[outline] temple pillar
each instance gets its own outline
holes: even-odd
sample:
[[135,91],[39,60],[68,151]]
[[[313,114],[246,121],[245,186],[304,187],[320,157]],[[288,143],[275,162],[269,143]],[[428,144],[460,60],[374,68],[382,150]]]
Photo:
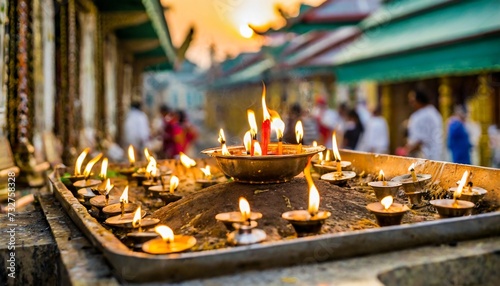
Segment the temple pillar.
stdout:
[[476,95],[477,105],[477,120],[481,127],[481,133],[479,141],[479,145],[480,163],[483,166],[491,166],[491,153],[489,143],[488,128],[492,122],[492,111],[491,109],[494,105],[492,101],[493,96],[491,88],[488,83],[488,74],[481,74],[478,78],[478,84],[479,84]]
[[443,118],[443,122],[446,122],[451,115],[452,106],[453,102],[452,95],[452,90],[450,85],[450,81],[449,77],[442,77],[440,80],[440,85],[438,90],[439,96],[439,106],[440,112]]

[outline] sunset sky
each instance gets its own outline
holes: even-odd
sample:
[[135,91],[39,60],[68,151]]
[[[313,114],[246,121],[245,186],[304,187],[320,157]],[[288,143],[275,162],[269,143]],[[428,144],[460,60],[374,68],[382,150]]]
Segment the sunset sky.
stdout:
[[254,35],[248,39],[242,36],[249,32],[247,26],[249,24],[261,28],[271,27],[276,28],[282,27],[285,23],[275,8],[279,4],[285,12],[293,15],[297,14],[301,2],[315,7],[325,0],[161,0],[163,6],[170,8],[165,13],[174,45],[178,47],[182,44],[190,26],[195,25],[195,36],[187,53],[187,58],[205,69],[210,64],[209,53],[209,46],[214,43],[216,47],[216,57],[218,61],[225,59],[227,55],[232,57],[241,52],[248,52],[257,51],[264,41],[262,37]]

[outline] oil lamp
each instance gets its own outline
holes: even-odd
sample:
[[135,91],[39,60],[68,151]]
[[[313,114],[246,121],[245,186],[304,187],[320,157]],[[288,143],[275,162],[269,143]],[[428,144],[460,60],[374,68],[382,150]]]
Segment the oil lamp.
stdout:
[[277,155],[283,155],[283,138],[284,134],[285,124],[281,119],[277,113],[276,114],[276,115],[273,114],[271,118],[272,118],[271,125],[272,127],[276,132],[278,142],[278,146]]
[[159,219],[151,218],[142,218],[146,215],[146,211],[141,210],[140,205],[134,212],[123,214],[125,215],[118,215],[110,217],[105,221],[106,224],[114,227],[138,229],[142,233],[142,227],[151,227],[156,225],[159,223]]
[[[240,197],[239,201],[240,215],[240,222],[236,222],[232,223],[232,228],[237,229],[228,234],[228,242],[233,245],[245,245],[257,243],[263,241],[266,237],[266,233],[262,230],[257,228],[257,222],[252,219],[253,215],[251,211],[250,206],[248,202],[244,197]],[[258,213],[257,212],[257,217],[261,218],[262,214]],[[225,221],[223,221],[227,228],[229,229]],[[216,217],[216,219],[221,220]]]
[[320,178],[333,184],[344,184],[350,179],[354,178],[356,175],[356,173],[351,171],[342,171],[342,163],[340,154],[337,146],[336,133],[337,132],[333,132],[332,137],[332,150],[334,155],[336,170],[337,171],[323,174]]
[[235,229],[233,224],[242,224],[249,220],[250,221],[255,221],[263,217],[260,212],[250,212],[249,210],[250,208],[247,200],[243,197],[239,199],[239,204],[240,212],[236,211],[216,214],[215,218],[216,220],[222,222],[229,231],[233,231]]
[[267,155],[268,153],[268,146],[270,142],[271,126],[271,119],[266,103],[266,88],[263,82],[262,102],[263,116],[261,141],[262,155]]
[[193,171],[192,167],[196,166],[196,161],[192,159],[188,156],[182,152],[179,153],[179,158],[181,163],[187,171],[186,170],[187,175],[191,174],[192,179],[197,179],[194,177],[196,177]]
[[155,231],[160,234],[161,238],[158,238],[145,242],[142,247],[142,250],[147,253],[154,254],[165,254],[176,253],[191,249],[196,243],[196,239],[192,236],[180,235],[174,235],[173,231],[167,226],[163,225],[155,226]]
[[205,167],[199,169],[201,170],[203,174],[203,178],[199,179],[196,180],[197,185],[198,184],[203,188],[213,185],[217,184],[219,182],[218,181],[212,174],[210,169],[210,165],[206,165]]
[[77,191],[77,192],[80,198],[83,199],[82,203],[85,207],[89,208],[91,207],[90,200],[92,198],[96,196],[93,191],[89,188],[82,188]]
[[286,219],[287,221],[291,223],[298,235],[301,236],[308,234],[312,234],[320,232],[321,228],[327,218],[328,219],[331,215],[331,213],[327,211],[319,211],[319,207],[320,199],[319,193],[312,179],[310,172],[311,166],[309,162],[304,170],[304,174],[306,178],[309,188],[309,195],[308,210],[299,210],[289,211],[282,214],[282,218]]
[[94,197],[90,199],[90,204],[100,210],[105,207],[111,204],[118,204],[120,201],[120,197],[116,195],[110,195],[110,193],[114,186],[110,182],[110,181],[109,177],[106,181],[106,185],[105,190],[103,195],[99,195]]
[[398,203],[393,203],[393,197],[389,195],[385,197],[379,202],[372,203],[367,205],[366,207],[369,211],[375,215],[377,221],[379,226],[399,225],[404,215],[410,209],[406,206]]
[[[173,175],[170,179],[169,188],[168,192],[159,192],[158,195],[165,204],[170,204],[168,203],[174,202],[181,199],[183,197],[182,196],[174,194],[174,192],[177,188],[179,184],[179,179],[177,176]],[[161,188],[164,188],[163,184]]]
[[428,174],[417,174],[415,170],[415,165],[413,162],[408,169],[410,174],[401,175],[393,178],[391,181],[402,183],[402,187],[409,199],[410,206],[419,206],[422,202],[422,197],[424,193],[426,184],[430,181],[432,175]]
[[[471,181],[472,176],[472,172],[469,172],[469,176],[467,184],[464,186],[460,196],[460,199],[467,201],[469,201],[475,204],[479,202],[487,193],[488,192],[484,189],[480,187],[474,186],[472,180]],[[448,190],[453,193],[457,191],[457,187],[452,187]]]
[[158,185],[159,184],[158,179],[159,169],[158,171],[157,165],[157,161],[151,156],[149,156],[149,160],[148,164],[146,168],[145,177],[146,175],[146,180],[142,181],[142,186],[147,190],[152,186]]
[[219,132],[218,142],[222,145],[221,146],[222,154],[225,155],[231,155],[231,154],[227,148],[226,143],[224,132],[222,128],[221,128]]
[[107,177],[108,158],[104,158],[102,163],[101,165],[101,169],[99,177],[101,178],[102,182],[96,186],[92,187],[91,189],[94,193],[95,195],[99,195],[103,194],[106,190],[107,183],[108,185],[109,183]]
[[251,154],[252,146],[252,138],[251,131],[247,131],[244,136],[243,143],[245,144],[243,144],[245,148],[246,154],[249,155]]
[[298,143],[297,148],[297,154],[303,153],[302,152],[303,134],[303,129],[302,122],[299,120],[298,120],[295,126],[295,131],[297,143]]
[[142,226],[143,228],[143,222],[141,215],[141,211],[140,206],[134,214],[132,223],[132,227],[138,231],[127,233],[127,239],[132,243],[130,243],[134,250],[141,250],[142,246],[145,242],[155,238],[159,237],[159,233],[152,231],[143,231]]
[[69,179],[72,182],[70,183],[75,183],[75,182],[83,179],[85,177],[84,176],[81,171],[81,168],[83,164],[83,162],[90,151],[90,148],[85,148],[80,154],[77,158],[77,159],[75,163],[74,173],[73,176],[70,176]]
[[401,183],[392,181],[387,181],[385,180],[385,176],[383,170],[380,170],[379,175],[379,181],[377,181],[369,182],[368,185],[374,190],[376,198],[379,200],[381,200],[387,196],[389,196],[396,197],[399,189],[402,185]]
[[138,206],[138,204],[133,203],[129,203],[128,198],[128,194],[129,186],[127,185],[122,193],[122,194],[119,199],[119,203],[113,204],[108,205],[102,209],[103,213],[108,217],[118,215],[124,216],[126,213],[130,213],[134,211],[135,211]]
[[465,171],[459,185],[456,190],[453,194],[453,199],[445,199],[431,200],[430,202],[436,209],[438,213],[442,218],[463,216],[471,214],[472,208],[476,205],[472,202],[463,200],[457,200],[460,196],[467,181],[468,175],[468,171]]
[[132,179],[133,178],[132,175],[136,170],[135,150],[133,146],[134,145],[129,145],[127,152],[129,162],[129,166],[127,167],[123,167],[119,168],[118,172],[126,176],[128,180]]
[[97,186],[97,185],[102,182],[100,180],[90,179],[88,178],[90,177],[93,166],[99,161],[102,156],[102,153],[99,153],[99,154],[88,162],[83,173],[83,180],[76,181],[76,182],[72,184],[77,188],[87,188]]

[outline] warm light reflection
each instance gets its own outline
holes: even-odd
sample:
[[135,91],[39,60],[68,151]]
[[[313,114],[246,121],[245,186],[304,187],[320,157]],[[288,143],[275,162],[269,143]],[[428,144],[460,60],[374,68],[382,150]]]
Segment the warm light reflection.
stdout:
[[388,210],[393,203],[393,197],[391,196],[387,196],[385,197],[381,200],[381,204],[383,205],[385,210]]
[[247,154],[249,154],[251,149],[252,139],[251,132],[249,131],[247,131],[244,136],[243,143],[244,141],[244,144]]
[[179,155],[180,160],[183,166],[187,168],[192,168],[190,167],[196,166],[196,161],[192,159],[182,152],[180,152]]
[[464,187],[467,182],[468,175],[468,171],[466,170],[463,174],[462,179],[461,179],[459,184],[456,190],[453,195],[453,197],[455,200],[459,198],[460,197]]
[[165,243],[170,243],[174,241],[174,234],[172,230],[172,229],[167,226],[163,225],[159,225],[155,227],[155,232],[157,232],[162,238]]
[[250,128],[250,132],[252,136],[252,140],[253,138],[254,140],[257,133],[257,125],[254,111],[249,109],[247,111],[247,115]]
[[100,153],[99,154],[88,162],[86,166],[83,174],[86,179],[90,176],[91,172],[92,169],[95,164],[100,160],[103,155],[104,154]]
[[74,175],[77,176],[81,175],[81,168],[83,164],[83,162],[85,158],[90,151],[90,148],[85,148],[78,157],[76,161],[75,166]]
[[254,145],[254,156],[262,156],[262,150],[260,145],[258,141],[255,141],[253,147]]
[[248,202],[244,197],[240,197],[239,202],[239,206],[243,221],[247,221],[250,217],[251,212],[249,203]]
[[139,206],[135,212],[134,215],[132,223],[133,228],[135,228],[140,227],[141,223],[141,207]]
[[244,24],[240,26],[239,31],[242,37],[243,36],[245,38],[251,38],[253,36],[254,32],[248,25],[249,24]]
[[179,183],[179,178],[177,176],[173,175],[174,176],[171,176],[169,188],[170,193],[172,193],[172,195],[177,187],[178,187]]
[[302,143],[303,135],[303,126],[301,121],[299,120],[298,120],[295,127],[295,131],[297,143],[301,144]]
[[120,202],[127,203],[129,202],[128,197],[128,192],[129,188],[128,185],[124,188],[124,192],[123,190],[122,194],[119,199]]
[[109,158],[105,157],[102,162],[101,167],[101,169],[100,176],[102,180],[106,180],[107,176],[108,159]]
[[135,151],[133,145],[129,145],[128,150],[128,155],[129,161],[131,165],[135,164]]
[[337,161],[341,161],[341,158],[337,144],[336,134],[335,130],[332,135],[332,150],[334,154],[334,159]]

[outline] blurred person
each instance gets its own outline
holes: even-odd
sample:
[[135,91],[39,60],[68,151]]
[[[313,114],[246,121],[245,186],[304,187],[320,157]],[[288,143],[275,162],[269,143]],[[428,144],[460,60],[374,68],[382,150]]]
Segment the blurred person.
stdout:
[[447,146],[451,153],[452,162],[456,163],[467,164],[471,164],[471,153],[472,145],[470,141],[470,137],[468,133],[465,125],[466,117],[466,112],[463,106],[456,106],[454,110],[454,114],[450,117],[448,121],[447,132]]
[[367,125],[365,126],[365,130],[362,136],[358,145],[358,150],[368,152],[386,154],[389,152],[389,131],[387,122],[381,114],[381,107],[379,106],[373,110],[371,117],[367,121]]
[[176,110],[178,120],[178,124],[180,128],[174,135],[174,140],[178,146],[178,152],[182,152],[187,154],[193,157],[194,153],[192,150],[193,142],[197,139],[198,133],[195,127],[189,121],[186,112],[183,110]]
[[471,153],[471,164],[476,165],[480,165],[479,144],[481,133],[481,127],[479,123],[474,121],[470,116],[470,111],[466,114],[468,115],[465,121],[465,125],[467,132],[469,135],[469,139],[472,146]]
[[421,91],[410,91],[408,95],[409,102],[414,110],[409,119],[408,124],[408,136],[407,143],[404,149],[406,154],[412,157],[419,157],[439,161],[443,159],[443,120],[441,115],[437,109],[430,102],[428,95]]
[[489,143],[492,153],[491,163],[493,168],[500,168],[500,131],[497,127],[497,126],[493,124],[488,127],[488,131]]
[[353,150],[355,150],[357,146],[359,140],[364,131],[364,127],[358,114],[355,109],[352,109],[347,112],[347,116],[344,127],[344,132],[343,137],[342,148]]
[[318,128],[316,120],[305,113],[299,103],[295,103],[290,106],[287,120],[285,126],[285,132],[283,138],[284,142],[293,144],[297,143],[296,138],[295,130],[295,126],[298,120],[302,121],[304,134],[303,137],[303,144],[308,145],[312,144],[313,140],[318,140]]
[[[332,148],[332,135],[333,131],[338,130],[341,125],[341,119],[338,112],[328,107],[326,99],[321,96],[316,99],[315,106],[312,113],[313,117],[316,119],[319,133],[319,140],[318,144],[323,144],[328,148]],[[337,134],[337,139],[342,137]]]
[[[126,117],[124,126],[125,136],[125,146],[133,145],[136,150],[143,150],[147,145],[150,138],[150,132],[149,121],[147,116],[141,109],[141,103],[138,101],[132,101],[130,109]],[[142,154],[142,152],[137,152],[135,153]]]

